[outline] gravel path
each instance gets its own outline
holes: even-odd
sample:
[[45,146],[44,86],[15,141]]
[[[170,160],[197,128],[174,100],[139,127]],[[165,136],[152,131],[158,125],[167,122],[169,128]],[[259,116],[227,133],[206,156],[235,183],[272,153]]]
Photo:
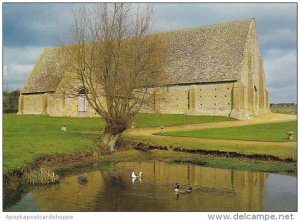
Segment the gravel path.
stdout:
[[[236,140],[214,139],[200,138],[182,137],[160,136],[154,135],[152,134],[160,131],[160,128],[139,128],[135,129],[128,129],[124,135],[138,137],[150,137],[156,140],[171,140],[190,141],[199,143],[220,144],[230,144],[235,145],[256,146],[258,145],[278,147],[296,147],[298,143],[294,142],[272,142],[252,141]],[[197,130],[213,128],[221,128],[243,126],[269,123],[284,122],[297,120],[297,115],[293,115],[272,113],[262,114],[258,116],[253,117],[249,120],[231,121],[220,122],[197,124],[165,127],[164,131],[167,132],[178,131]]]

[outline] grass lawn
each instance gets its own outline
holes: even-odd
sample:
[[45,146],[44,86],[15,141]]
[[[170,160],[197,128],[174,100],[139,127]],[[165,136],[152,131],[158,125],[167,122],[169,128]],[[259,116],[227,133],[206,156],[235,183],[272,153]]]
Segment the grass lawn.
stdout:
[[207,151],[213,150],[235,152],[248,155],[259,154],[264,155],[262,154],[277,156],[282,159],[290,158],[297,159],[297,148],[292,146],[282,147],[267,146],[262,143],[258,146],[243,145],[233,144],[224,144],[220,145],[211,143],[201,142],[196,142],[189,139],[189,141],[183,137],[179,138],[171,137],[162,137],[158,136],[149,138],[150,137],[144,137],[141,136],[137,137],[126,137],[125,139],[128,141],[147,143],[153,145],[161,145],[171,147],[181,147],[187,149],[194,149],[209,150]]
[[287,133],[289,131],[294,131],[294,143],[297,139],[297,123],[295,120],[290,122],[275,123],[256,125],[244,126],[238,127],[220,128],[199,130],[187,131],[181,131],[161,133],[157,133],[156,135],[166,136],[187,137],[204,138],[219,139],[238,140],[259,141],[282,142],[288,142]]
[[[100,131],[105,127],[105,122],[99,118],[80,118],[58,117],[53,117],[37,115],[26,115],[4,114],[3,117],[3,133],[4,173],[16,168],[18,168],[25,164],[31,164],[38,156],[46,154],[63,153],[82,151],[97,150],[96,142],[101,138],[99,136],[90,134],[68,133],[62,132],[60,129],[62,124],[66,124],[68,132],[85,131]],[[134,120],[137,127],[152,127],[164,125],[167,126],[209,122],[227,120],[233,120],[232,118],[222,117],[193,116],[179,115],[140,114],[138,114]]]
[[12,169],[18,168],[25,164],[28,164],[32,162],[39,156],[44,154],[61,153],[73,152],[87,150],[96,150],[96,142],[99,138],[99,136],[86,134],[72,133],[67,133],[60,131],[61,124],[67,124],[68,129],[69,131],[90,130],[99,130],[104,127],[104,122],[99,119],[83,118],[74,118],[56,117],[25,115],[4,114],[3,117],[3,142],[4,164],[4,173]]
[[179,114],[145,114],[139,113],[141,114],[136,115],[134,119],[135,127],[139,128],[150,127],[171,126],[185,125],[206,123],[224,121],[232,121],[237,119],[221,116],[194,116]]
[[207,165],[204,165],[208,167],[231,169],[250,171],[266,171],[270,172],[287,171],[296,171],[297,168],[296,163],[289,163],[277,161],[264,161],[248,159],[232,158],[228,158],[211,156],[207,156],[199,155],[195,154],[181,153],[170,151],[152,151],[151,156],[153,158],[162,160],[172,162],[172,160],[179,160],[191,162],[203,162]]

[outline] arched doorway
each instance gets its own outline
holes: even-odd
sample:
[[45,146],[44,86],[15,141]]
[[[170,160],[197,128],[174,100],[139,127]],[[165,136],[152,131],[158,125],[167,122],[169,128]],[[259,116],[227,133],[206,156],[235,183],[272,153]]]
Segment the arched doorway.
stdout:
[[78,90],[78,111],[79,113],[83,113],[87,112],[88,108],[88,101],[86,95],[86,90],[83,88],[82,88]]

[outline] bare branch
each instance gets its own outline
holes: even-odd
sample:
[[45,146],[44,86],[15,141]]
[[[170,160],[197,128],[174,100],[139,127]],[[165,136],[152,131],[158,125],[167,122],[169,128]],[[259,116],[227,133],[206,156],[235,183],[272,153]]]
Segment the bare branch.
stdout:
[[65,93],[78,93],[78,86],[85,89],[87,99],[90,105],[99,115],[105,119],[107,124],[105,130],[106,134],[116,135],[121,133],[128,128],[133,116],[146,104],[148,99],[152,99],[148,89],[158,82],[162,75],[162,67],[164,60],[164,52],[163,45],[159,36],[151,33],[152,8],[149,6],[143,9],[138,5],[123,3],[106,4],[102,3],[94,5],[92,9],[83,8],[74,13],[74,21],[72,35],[72,44],[63,47],[63,56],[66,60],[68,71],[73,78],[69,83],[69,87],[65,89]]

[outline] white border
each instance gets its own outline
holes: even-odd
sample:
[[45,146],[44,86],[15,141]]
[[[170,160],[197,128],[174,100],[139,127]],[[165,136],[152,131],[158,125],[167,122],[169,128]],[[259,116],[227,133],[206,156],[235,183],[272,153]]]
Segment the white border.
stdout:
[[[270,215],[277,215],[281,214],[292,215],[294,219],[288,219],[291,220],[300,220],[299,212],[289,213],[291,212],[286,213],[278,212],[270,213],[262,212],[256,213],[250,212],[244,213],[246,212],[220,212],[216,213],[196,212],[138,212],[93,212],[64,212],[60,213],[52,212],[1,212],[0,220],[61,220],[59,219],[7,219],[7,217],[12,216],[16,216],[20,215],[25,216],[44,216],[48,215],[69,216],[73,216],[72,220],[77,221],[92,220],[113,220],[115,221],[120,220],[124,221],[141,220],[149,221],[158,220],[163,220],[182,221],[186,220],[191,221],[196,221],[209,220],[208,217],[209,214],[227,214],[233,216],[237,214],[245,215],[250,214],[251,215],[257,214],[264,215],[270,217]],[[189,2],[181,1],[162,1],[168,3],[179,2],[189,3],[187,2],[211,3],[216,2],[225,3],[229,2],[234,3],[263,3],[260,1],[238,1],[234,0],[230,1],[224,1],[216,0],[212,2],[206,1],[201,2],[192,0],[187,1]],[[0,10],[1,16],[0,21],[1,33],[0,38],[2,43],[3,43],[2,36],[2,6]],[[71,2],[79,3],[84,1],[73,0],[75,1],[50,1],[53,2],[60,3],[64,2],[73,3]],[[265,3],[287,2],[275,0],[264,0]],[[3,7],[3,3],[14,2],[29,2],[24,0],[17,1],[1,1]],[[163,2],[158,0],[152,0],[151,3],[161,3]],[[0,191],[3,197],[2,180],[1,180]],[[1,49],[1,68],[2,66],[2,62],[3,44]],[[0,137],[1,149],[2,154],[3,141],[2,143],[2,136]],[[298,192],[298,212],[299,210],[299,201],[300,197]],[[2,90],[2,83],[3,73],[0,80],[1,86]],[[42,2],[44,1],[32,0],[30,2]],[[290,1],[294,3],[299,3],[299,0],[295,1]],[[0,161],[1,165],[3,165],[2,158],[1,156]],[[128,2],[124,1],[117,0],[114,2]],[[299,103],[299,91],[298,89],[298,105]],[[2,209],[2,199],[0,202],[0,206]],[[149,1],[135,1],[138,2],[151,2]],[[101,2],[113,2],[105,0]],[[298,31],[299,29],[299,17],[298,19]],[[2,100],[2,92],[0,96],[1,102]],[[3,126],[2,118],[1,114],[1,123]],[[0,107],[2,111],[2,109],[2,101]],[[299,35],[297,32],[298,36],[298,43],[299,41]],[[1,128],[2,135],[3,134],[2,127]],[[298,130],[298,138],[299,136],[299,128]],[[298,183],[298,191],[299,189],[299,181]],[[96,1],[88,1],[91,2],[98,2]],[[298,80],[298,87],[299,85],[299,78]],[[299,62],[299,56],[298,58],[298,64]],[[224,220],[223,218],[218,220]],[[237,220],[236,218],[231,220]],[[270,219],[264,219],[267,220],[272,220]],[[3,175],[1,170],[1,175]],[[298,152],[299,155],[299,149]]]

